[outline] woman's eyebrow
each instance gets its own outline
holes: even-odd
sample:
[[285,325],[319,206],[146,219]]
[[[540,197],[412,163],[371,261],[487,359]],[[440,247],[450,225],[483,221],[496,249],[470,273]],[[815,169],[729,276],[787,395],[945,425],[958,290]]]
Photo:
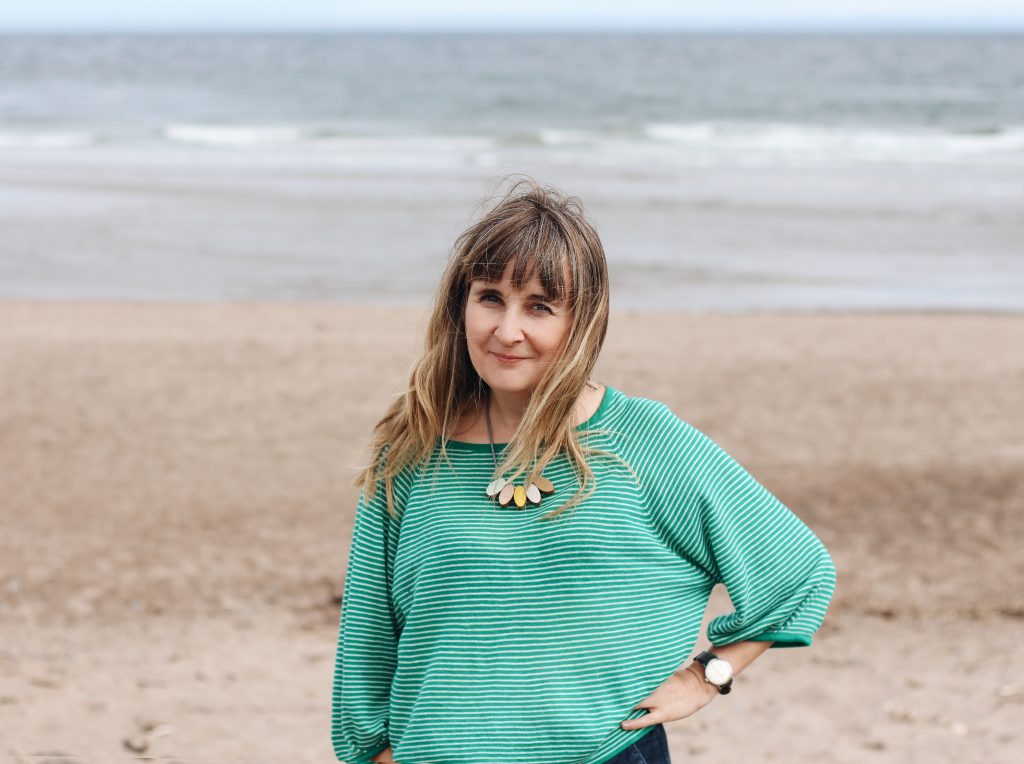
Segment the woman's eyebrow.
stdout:
[[[532,294],[527,297],[527,299],[538,300],[549,302],[556,302],[553,296],[538,294]],[[479,291],[482,293],[492,293],[503,297],[503,293],[500,289],[492,287],[482,287]]]

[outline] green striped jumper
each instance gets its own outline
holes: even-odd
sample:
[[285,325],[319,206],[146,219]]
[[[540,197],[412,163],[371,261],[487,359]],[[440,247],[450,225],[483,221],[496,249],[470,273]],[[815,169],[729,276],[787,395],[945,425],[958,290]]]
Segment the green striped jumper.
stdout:
[[448,440],[448,461],[439,459],[440,437],[430,464],[406,468],[393,483],[398,519],[387,514],[382,482],[372,502],[359,495],[345,580],[332,693],[332,744],[339,761],[362,764],[390,745],[399,764],[600,764],[652,729],[622,730],[620,722],[649,712],[632,708],[686,663],[694,649],[712,588],[722,583],[735,610],[710,620],[705,636],[715,646],[746,640],[771,640],[774,647],[807,646],[822,622],[835,586],[836,571],[828,550],[803,522],[708,436],[676,415],[666,404],[607,387],[598,410],[577,428],[586,443],[621,455],[639,480],[619,462],[600,457],[590,460],[598,485],[587,501],[549,521],[538,518],[569,500],[580,484],[564,453],[543,470],[557,489],[536,505],[502,507],[484,493],[494,466],[490,445]]

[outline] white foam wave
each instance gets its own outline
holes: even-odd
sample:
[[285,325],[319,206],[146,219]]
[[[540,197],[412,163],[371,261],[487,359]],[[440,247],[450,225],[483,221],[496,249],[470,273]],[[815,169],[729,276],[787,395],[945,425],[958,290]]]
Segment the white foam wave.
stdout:
[[291,126],[227,126],[192,124],[167,125],[163,130],[163,136],[167,141],[215,147],[236,147],[241,148],[274,145],[290,144],[303,140],[307,135],[304,130]]
[[592,132],[583,130],[571,129],[541,128],[537,134],[540,143],[544,145],[553,146],[560,146],[594,142],[592,141],[600,136]]
[[93,133],[76,132],[60,133],[6,133],[0,133],[0,149],[68,149],[96,145],[99,141],[99,136]]
[[870,161],[915,161],[936,162],[1005,157],[1019,161],[1024,159],[1024,127],[1008,127],[973,133],[960,133],[920,129],[890,130],[873,128],[835,127],[779,123],[756,124],[750,123],[703,122],[699,123],[652,123],[645,126],[643,134],[652,140],[696,153],[745,155],[783,158],[830,159]]
[[187,125],[169,125],[161,132],[166,141],[205,149],[236,150],[271,152],[283,151],[295,157],[303,155],[322,157],[333,164],[349,167],[432,168],[438,169],[493,165],[497,161],[494,151],[499,142],[494,138],[485,136],[421,134],[385,134],[381,135],[349,134],[330,128],[285,126],[275,127]]
[[1006,126],[974,133],[874,127],[834,127],[804,124],[706,121],[686,123],[649,123],[632,130],[548,126],[526,131],[491,134],[419,133],[389,125],[378,126],[380,133],[343,125],[222,125],[191,123],[168,124],[154,134],[123,131],[106,135],[74,130],[31,133],[0,132],[0,149],[71,149],[102,144],[103,151],[112,151],[122,144],[141,151],[171,146],[204,155],[262,155],[277,160],[316,158],[350,166],[429,167],[485,167],[538,161],[570,166],[602,166],[613,168],[642,164],[692,166],[842,165],[887,162],[895,164],[926,163],[1024,166],[1024,126]]
[[494,139],[484,136],[411,134],[385,135],[352,135],[328,128],[289,126],[229,126],[190,124],[167,125],[162,132],[165,140],[186,144],[226,148],[288,147],[321,151],[365,153],[383,152],[414,153],[439,153],[485,151],[492,149],[496,143]]

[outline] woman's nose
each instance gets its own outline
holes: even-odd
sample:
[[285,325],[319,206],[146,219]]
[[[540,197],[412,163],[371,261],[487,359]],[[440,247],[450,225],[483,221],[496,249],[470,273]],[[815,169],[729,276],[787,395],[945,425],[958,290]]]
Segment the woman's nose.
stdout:
[[495,335],[499,341],[506,345],[510,345],[522,339],[522,317],[519,310],[513,306],[508,309],[503,311],[495,331]]

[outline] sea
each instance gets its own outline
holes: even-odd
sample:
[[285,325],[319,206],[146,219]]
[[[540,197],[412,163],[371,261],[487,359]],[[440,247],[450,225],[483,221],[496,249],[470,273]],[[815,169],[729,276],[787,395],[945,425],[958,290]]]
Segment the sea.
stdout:
[[654,33],[312,32],[305,34],[0,35],[0,299],[52,299],[361,301],[429,304],[458,234],[482,214],[510,175],[527,175],[579,198],[599,233],[609,262],[613,305],[620,308],[715,311],[1024,310],[1024,35],[980,33]]

